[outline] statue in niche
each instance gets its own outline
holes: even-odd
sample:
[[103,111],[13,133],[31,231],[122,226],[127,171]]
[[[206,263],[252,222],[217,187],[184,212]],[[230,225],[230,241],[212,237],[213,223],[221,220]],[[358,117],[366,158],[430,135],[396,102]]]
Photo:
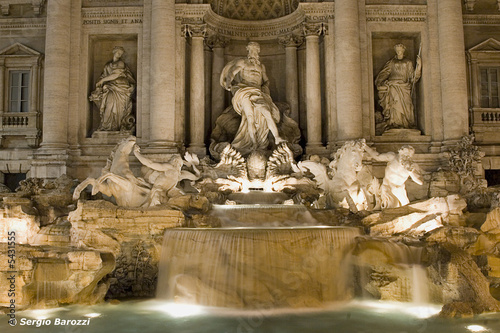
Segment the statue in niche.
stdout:
[[385,173],[382,184],[380,188],[380,194],[381,208],[397,208],[409,204],[409,200],[406,192],[405,183],[408,178],[410,178],[419,185],[423,185],[422,171],[418,165],[413,162],[412,158],[415,152],[414,148],[410,146],[404,146],[399,149],[397,154],[393,152],[383,153],[379,153],[366,145],[365,150],[371,157],[377,161],[387,162]]
[[396,53],[395,57],[388,61],[376,77],[375,82],[378,91],[379,103],[383,109],[381,123],[383,123],[383,129],[376,131],[380,133],[388,129],[399,128],[410,129],[416,126],[413,102],[412,98],[416,82],[420,79],[422,66],[420,52],[417,56],[415,69],[413,66],[413,62],[404,56],[406,48],[403,44],[397,44],[394,48]]
[[236,59],[228,63],[224,68],[221,74],[220,82],[223,88],[232,92],[233,96],[232,101],[232,105],[234,110],[241,118],[238,129],[230,144],[244,156],[254,151],[261,150],[267,150],[269,145],[269,133],[271,133],[274,139],[274,144],[277,145],[287,140],[280,135],[278,125],[281,120],[280,109],[273,103],[269,89],[269,80],[267,76],[265,66],[259,61],[260,45],[254,41],[247,44],[248,57]]
[[100,115],[100,120],[99,131],[132,131],[135,124],[135,120],[132,114],[132,95],[135,89],[136,82],[129,68],[122,59],[122,57],[125,51],[122,47],[118,46],[113,49],[113,59],[106,64],[103,71],[96,84],[96,88],[92,93],[89,99],[95,103],[99,109]]

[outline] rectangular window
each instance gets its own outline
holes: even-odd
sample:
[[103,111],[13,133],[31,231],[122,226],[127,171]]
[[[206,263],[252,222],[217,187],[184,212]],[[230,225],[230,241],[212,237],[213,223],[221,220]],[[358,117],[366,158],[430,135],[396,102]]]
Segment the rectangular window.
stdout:
[[500,75],[500,67],[491,67],[489,68],[483,68],[480,70],[481,88],[481,107],[486,108],[500,108],[500,98],[499,100],[500,93],[499,89]]
[[10,105],[9,112],[29,112],[29,81],[30,71],[11,71],[10,74]]

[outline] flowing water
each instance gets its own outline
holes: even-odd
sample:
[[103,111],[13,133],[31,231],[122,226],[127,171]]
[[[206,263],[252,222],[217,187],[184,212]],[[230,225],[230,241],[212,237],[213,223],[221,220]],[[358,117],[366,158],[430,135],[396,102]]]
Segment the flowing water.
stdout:
[[[275,310],[239,311],[183,305],[157,301],[128,301],[117,305],[105,304],[90,306],[78,305],[61,308],[42,310],[20,311],[16,314],[17,326],[9,326],[7,315],[0,315],[0,332],[19,333],[35,332],[40,333],[110,333],[114,332],[127,333],[145,332],[150,333],[304,333],[465,333],[482,332],[489,333],[500,332],[500,313],[488,314],[462,319],[445,319],[433,316],[440,310],[437,306],[417,307],[408,303],[386,302],[356,302],[343,303],[336,306],[317,310]],[[76,326],[77,320],[84,321],[85,326]],[[32,320],[31,325],[26,324],[27,319]]]
[[318,307],[330,302],[352,298],[352,283],[348,263],[345,259],[355,243],[355,238],[361,234],[359,228],[339,227],[279,227],[277,228],[220,228],[194,229],[184,228],[167,230],[165,234],[159,273],[157,294],[159,298],[184,303],[223,307],[261,309],[287,307]]
[[300,226],[317,226],[318,222],[313,217],[305,206],[301,205],[214,205],[212,211],[211,215],[219,220],[221,227],[277,227]]

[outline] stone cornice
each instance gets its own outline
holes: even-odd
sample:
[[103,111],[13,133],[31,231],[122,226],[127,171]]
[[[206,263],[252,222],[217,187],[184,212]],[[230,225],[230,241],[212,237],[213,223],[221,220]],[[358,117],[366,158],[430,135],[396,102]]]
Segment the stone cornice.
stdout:
[[463,15],[463,21],[464,25],[500,25],[500,15],[490,15],[470,14],[465,14],[467,15]]
[[0,19],[0,30],[24,29],[46,29],[46,17],[40,18],[28,18]]
[[329,19],[334,19],[334,6],[335,6],[333,2],[323,2],[321,3],[300,3],[298,9],[299,10],[303,11],[305,16],[308,21],[325,21]]
[[175,6],[176,14],[175,12],[176,19],[181,21],[184,23],[200,23],[204,21],[204,18],[207,13],[212,10],[209,4],[176,4]]
[[124,19],[128,18],[133,19],[142,19],[143,15],[143,7],[94,7],[92,8],[82,8],[82,18],[86,20],[95,19],[106,19],[115,18]]
[[427,5],[366,5],[366,20],[369,22],[426,22],[427,18]]
[[210,9],[205,16],[205,20],[210,30],[222,36],[233,39],[246,39],[250,38],[256,40],[262,40],[280,37],[301,29],[304,18],[304,11],[298,10],[291,14],[277,19],[256,21],[243,21],[224,18],[216,14]]
[[141,0],[83,0],[82,2],[82,6],[85,7],[107,7],[115,5],[122,5],[126,4],[128,6],[143,6],[143,1]]

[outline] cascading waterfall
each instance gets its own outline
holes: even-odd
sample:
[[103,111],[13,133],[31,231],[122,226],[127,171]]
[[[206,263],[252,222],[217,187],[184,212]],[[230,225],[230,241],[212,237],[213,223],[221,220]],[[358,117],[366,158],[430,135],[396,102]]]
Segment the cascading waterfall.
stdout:
[[356,247],[352,254],[352,263],[356,268],[361,289],[361,296],[364,298],[373,298],[374,293],[379,295],[383,300],[389,293],[392,299],[411,302],[421,304],[428,303],[429,299],[428,278],[426,268],[422,265],[423,247],[411,246],[398,242],[394,242],[383,239],[379,239],[367,237],[360,237],[357,241]]
[[211,215],[219,220],[221,227],[276,227],[299,226],[316,226],[318,223],[309,212],[305,206],[301,205],[214,205],[212,211]]
[[169,229],[165,234],[159,273],[157,297],[179,302],[211,306],[241,308],[318,307],[330,302],[349,299],[352,295],[352,282],[349,269],[345,260],[347,253],[354,247],[355,239],[362,232],[357,228],[339,227],[283,227],[278,228],[245,228]]
[[34,273],[34,281],[32,286],[36,291],[36,298],[37,304],[43,301],[45,302],[55,300],[59,301],[64,299],[68,296],[65,284],[72,283],[66,280],[70,277],[68,265],[65,261],[53,261],[49,260],[47,261],[41,261],[37,263]]

